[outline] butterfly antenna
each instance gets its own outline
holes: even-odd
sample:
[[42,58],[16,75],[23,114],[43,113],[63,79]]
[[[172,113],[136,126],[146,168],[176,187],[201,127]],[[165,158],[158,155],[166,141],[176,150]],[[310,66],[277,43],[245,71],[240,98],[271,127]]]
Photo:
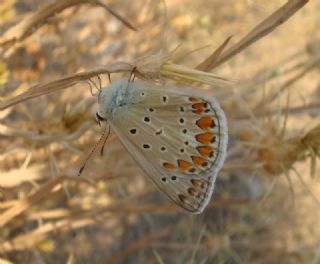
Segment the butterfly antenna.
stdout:
[[[102,140],[104,145],[110,133],[110,126],[108,126],[108,133],[106,133],[107,131],[107,125],[106,127],[102,134],[100,138],[95,144],[91,151],[90,152],[87,156],[83,163],[83,164],[79,170],[78,175],[79,176],[81,175],[87,163],[92,156],[95,152],[97,148],[100,144],[101,144]],[[107,134],[107,136],[104,140],[104,138]]]
[[101,148],[100,155],[103,156],[104,152],[104,150],[105,144],[110,134],[110,125],[108,125],[108,131],[106,137],[105,137]]

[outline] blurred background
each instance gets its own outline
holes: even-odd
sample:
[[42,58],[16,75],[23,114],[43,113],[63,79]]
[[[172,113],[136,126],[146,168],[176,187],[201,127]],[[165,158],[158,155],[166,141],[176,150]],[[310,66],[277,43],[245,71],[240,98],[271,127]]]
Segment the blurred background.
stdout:
[[[97,102],[85,81],[72,87],[17,104],[0,112],[0,263],[217,263],[320,263],[320,186],[317,162],[320,152],[320,74],[320,30],[320,1],[310,1],[287,21],[272,32],[221,65],[213,72],[231,80],[231,85],[224,87],[200,86],[193,89],[203,89],[218,99],[228,118],[230,138],[227,162],[218,177],[212,201],[201,215],[191,215],[174,206],[150,181],[113,134],[108,139],[103,157],[97,155],[91,159],[81,177],[74,177],[83,160],[101,134],[101,128],[93,121]],[[114,1],[101,1],[139,30],[132,30],[104,8],[84,1],[58,1],[72,3],[48,19],[42,20],[40,9],[56,1],[40,0],[2,0],[0,6],[0,98],[4,102],[36,84],[42,84],[69,75],[122,61],[129,62],[139,57],[169,52],[178,47],[181,51],[192,52],[178,62],[184,66],[194,67],[204,60],[231,35],[230,46],[237,42],[259,23],[281,7],[287,1],[231,0]],[[7,32],[19,23],[26,25],[30,18],[40,20],[33,28],[18,39],[6,41]],[[103,87],[108,84],[108,76],[101,75]],[[112,80],[129,74],[112,74]]]

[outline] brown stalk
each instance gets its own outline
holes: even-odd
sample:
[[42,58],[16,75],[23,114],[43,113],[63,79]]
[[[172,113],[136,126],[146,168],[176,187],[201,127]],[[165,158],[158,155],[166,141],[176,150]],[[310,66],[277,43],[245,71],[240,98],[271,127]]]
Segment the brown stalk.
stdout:
[[64,176],[59,176],[45,185],[38,191],[31,195],[27,198],[17,203],[12,207],[4,211],[0,216],[0,227],[2,227],[15,217],[19,215],[25,211],[33,205],[46,198],[48,198],[48,195],[52,190],[55,186],[63,182],[63,181],[68,178]]
[[[112,204],[112,205],[101,208],[96,208],[87,210],[63,209],[57,209],[48,211],[44,211],[30,214],[27,218],[29,220],[41,219],[50,220],[48,219],[68,218],[71,223],[75,217],[76,218],[87,217],[91,217],[102,213],[123,214],[121,213],[128,214],[153,213],[185,213],[181,210],[178,210],[176,205],[172,204],[167,204],[163,205],[159,204],[157,205],[135,206],[125,207],[120,204],[125,204],[144,195],[138,194],[122,200],[116,205]],[[236,205],[246,204],[252,201],[248,198],[239,198],[237,199],[222,199],[220,200],[216,199],[209,203],[208,207],[211,208]]]
[[210,71],[214,66],[230,41],[232,37],[233,36],[229,36],[213,53],[212,55],[211,55],[196,67],[195,69],[203,71]]
[[247,157],[246,158],[242,158],[236,159],[229,161],[227,161],[224,165],[222,169],[223,172],[233,171],[240,170],[248,170],[252,169],[249,164],[254,164],[254,162],[253,158]]
[[47,238],[49,233],[63,229],[77,229],[89,225],[95,224],[95,221],[91,218],[83,218],[81,219],[76,219],[72,221],[66,220],[62,220],[55,222],[47,223],[41,226],[35,230],[18,236],[12,240],[3,242],[0,246],[0,251],[7,252],[18,250],[23,250],[27,249],[32,248],[38,243],[42,241]]
[[47,94],[73,86],[82,81],[86,81],[91,78],[97,76],[101,74],[108,74],[118,72],[129,72],[132,70],[132,66],[127,63],[115,63],[98,69],[80,73],[70,75],[57,80],[55,80],[45,84],[39,84],[34,86],[30,88],[25,92],[19,95],[4,101],[5,102],[0,102],[0,111],[19,103],[39,96]]
[[[142,206],[132,207],[134,206],[128,207],[119,207],[119,205],[115,206],[110,206],[103,208],[98,209],[94,211],[96,213],[94,214],[103,213],[120,213],[131,214],[154,213],[162,213],[166,214],[171,213],[180,213],[185,214],[185,211],[184,211],[174,204],[167,204],[163,205],[159,204],[155,204],[153,205]],[[223,206],[228,206],[246,204],[251,201],[249,198],[238,198],[236,199],[225,199],[217,200],[219,199],[214,200],[208,204],[208,208],[213,208]]]
[[[132,253],[148,246],[153,241],[160,238],[161,237],[166,235],[170,232],[172,228],[171,226],[167,226],[159,231],[152,233],[137,241],[136,241],[128,246],[124,249],[117,252],[107,259],[101,262],[102,263],[106,264],[113,263],[119,259]],[[246,204],[251,201],[250,200],[250,199],[245,198],[243,199],[237,199],[231,202],[229,200],[229,204],[225,201],[221,203],[217,201],[213,201],[213,202],[209,204],[209,207],[215,207],[221,205],[232,205],[234,201],[237,204]],[[173,206],[165,206],[167,211],[168,208],[174,209],[175,212],[177,210],[175,205],[171,205]],[[160,206],[152,206],[156,209]]]
[[172,225],[168,225],[163,228],[147,235],[140,239],[130,244],[125,248],[115,253],[108,258],[101,262],[99,263],[108,264],[116,263],[119,259],[129,255],[139,250],[147,247],[148,246],[154,241],[168,235],[172,229]]
[[75,132],[68,134],[64,131],[59,134],[55,133],[49,134],[51,133],[42,134],[39,132],[35,131],[21,130],[23,129],[14,128],[4,125],[0,125],[0,135],[10,137],[19,137],[29,139],[33,141],[34,142],[48,142],[52,141],[57,142],[64,142],[71,141],[81,138],[79,137],[92,127],[92,122],[88,121],[85,121]]
[[210,65],[210,67],[206,67],[206,71],[211,70],[219,66],[252,44],[265,36],[274,30],[282,24],[292,16],[300,9],[310,1],[308,0],[289,0],[289,1],[269,16],[254,28],[245,36],[239,41],[220,55],[219,59],[214,54],[222,47],[220,47],[208,58],[212,57],[212,61],[210,64],[207,60],[211,59],[207,59],[199,64],[196,68],[201,67],[202,64]]
[[277,98],[279,94],[282,94],[288,89],[296,82],[298,81],[308,73],[319,65],[320,59],[320,54],[317,54],[317,56],[314,56],[310,61],[306,62],[306,64],[304,68],[294,76],[284,83],[279,89],[279,90],[270,95],[268,98],[264,98],[261,102],[257,103],[256,108],[255,106],[255,111],[258,111],[265,103],[269,104],[272,102]]
[[97,0],[57,0],[52,3],[45,5],[40,8],[36,12],[29,15],[24,18],[21,22],[7,30],[0,38],[0,46],[2,46],[24,40],[25,38],[31,35],[38,29],[48,21],[48,19],[56,14],[61,12],[65,9],[76,5],[83,4],[89,4],[95,6],[99,6],[104,8],[111,14],[119,20],[126,26],[131,29],[136,31],[137,30],[133,25],[111,8],[107,5]]
[[[304,114],[309,113],[307,114],[312,114],[316,115],[318,112],[320,108],[320,103],[319,102],[315,103],[311,103],[307,105],[297,106],[288,108],[274,109],[267,110],[263,112],[259,111],[254,113],[255,118],[260,118],[279,114],[280,113],[278,112],[283,113],[286,111],[291,115]],[[234,120],[244,120],[248,119],[248,115],[246,114],[240,114],[238,115],[233,117]]]

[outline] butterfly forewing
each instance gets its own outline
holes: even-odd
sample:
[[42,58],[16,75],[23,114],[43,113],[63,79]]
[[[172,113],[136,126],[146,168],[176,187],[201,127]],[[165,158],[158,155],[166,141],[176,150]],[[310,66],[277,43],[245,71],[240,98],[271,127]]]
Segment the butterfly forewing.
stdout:
[[159,86],[135,80],[128,88],[127,95],[130,100],[117,110],[109,121],[112,127],[124,145],[139,164],[161,190],[180,206],[191,212],[200,213],[210,200],[216,177],[225,159],[227,143],[227,126],[224,114],[215,100],[203,94],[196,94],[185,89],[179,90],[172,86]]

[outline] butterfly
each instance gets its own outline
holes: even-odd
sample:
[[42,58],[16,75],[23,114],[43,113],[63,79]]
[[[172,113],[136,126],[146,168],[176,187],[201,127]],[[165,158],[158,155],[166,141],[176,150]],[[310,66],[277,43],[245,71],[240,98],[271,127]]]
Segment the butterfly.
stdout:
[[98,108],[96,115],[97,121],[107,121],[124,146],[160,190],[179,206],[192,213],[201,213],[207,205],[211,198],[217,175],[223,164],[226,156],[228,138],[226,117],[216,100],[203,93],[196,93],[187,88],[178,88],[173,85],[161,85],[139,80],[130,81],[126,79],[121,79],[110,84],[108,88],[100,91],[98,97]]

